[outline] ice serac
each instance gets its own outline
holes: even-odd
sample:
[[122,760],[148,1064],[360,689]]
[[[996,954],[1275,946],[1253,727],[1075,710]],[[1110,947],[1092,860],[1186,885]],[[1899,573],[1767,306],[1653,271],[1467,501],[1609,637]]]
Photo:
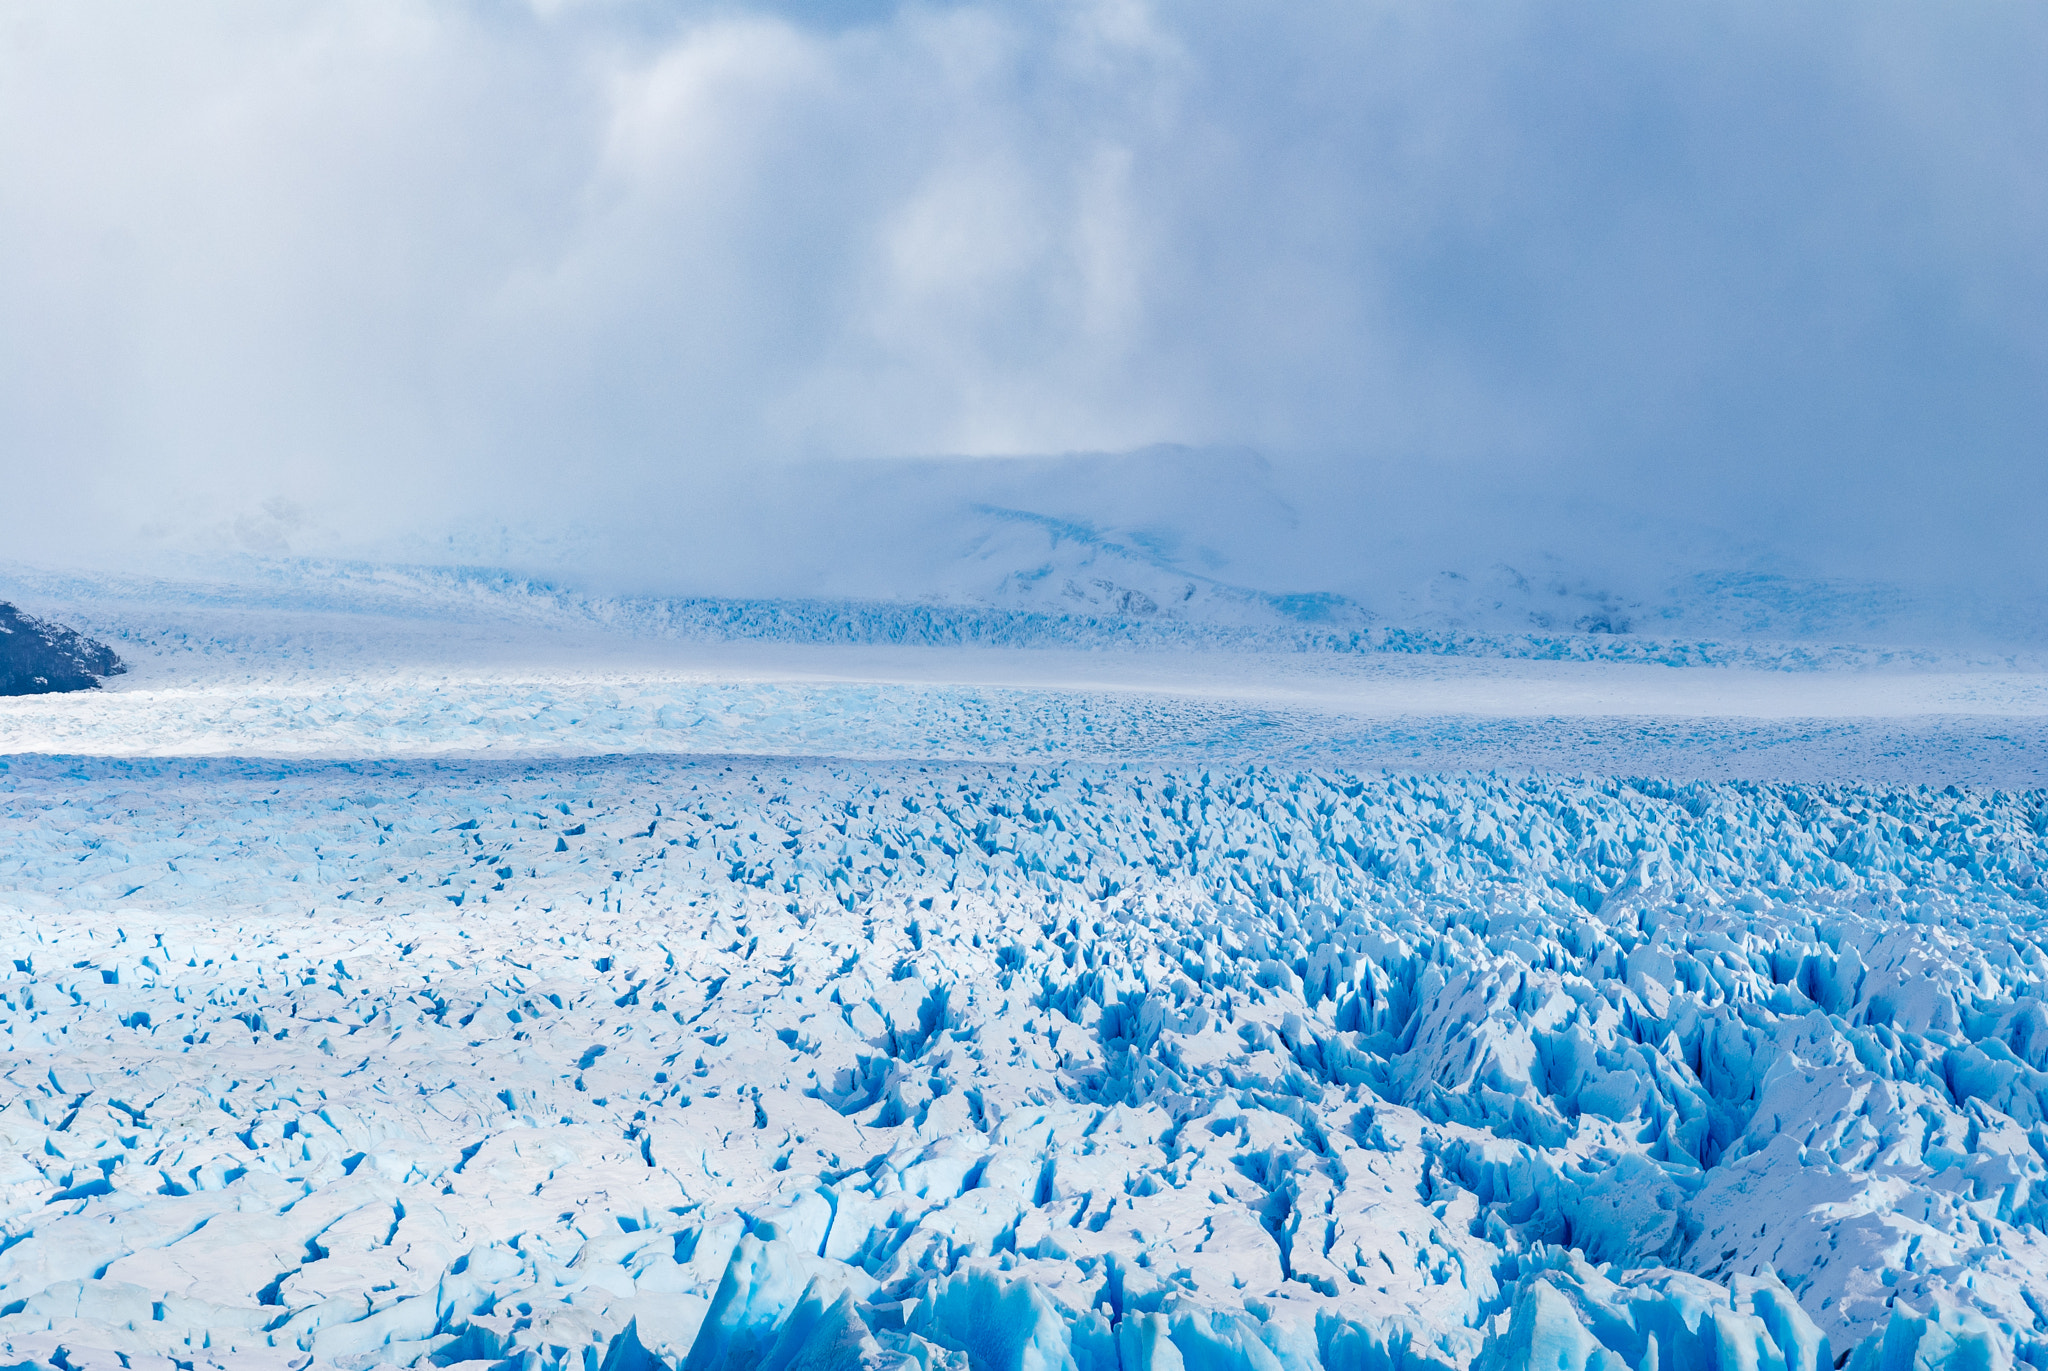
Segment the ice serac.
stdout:
[[0,601],[0,696],[58,693],[95,688],[103,678],[125,670],[112,649],[69,628],[24,613],[12,604]]
[[2048,1364],[2048,891],[2048,793],[1365,773],[1260,766],[896,764],[721,758],[498,763],[0,762],[0,1082],[0,1366],[434,1366],[791,1371],[836,1367],[1027,1371],[2005,1371]]
[[1631,1371],[1641,1368],[1719,1368],[1723,1371],[1829,1371],[1833,1364],[1828,1339],[1804,1313],[1789,1289],[1773,1274],[1736,1278],[1726,1286],[1679,1271],[1645,1271],[1620,1284],[1572,1250],[1539,1256],[1525,1276],[1506,1329],[1488,1344],[1475,1366],[1488,1371]]
[[1939,1297],[1924,1316],[1908,1306],[1896,1306],[1887,1321],[1882,1335],[1859,1346],[1849,1364],[1856,1371],[1920,1371],[1924,1368],[1952,1368],[1956,1371],[2011,1371],[2012,1357],[1998,1330],[1979,1311],[1957,1308]]

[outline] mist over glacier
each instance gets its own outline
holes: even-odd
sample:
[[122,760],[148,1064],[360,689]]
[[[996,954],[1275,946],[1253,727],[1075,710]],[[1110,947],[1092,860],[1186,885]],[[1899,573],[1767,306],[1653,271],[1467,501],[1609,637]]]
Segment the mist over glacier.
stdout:
[[[2030,63],[2042,20],[2026,8],[1633,11],[1306,6],[1254,19],[1225,5],[736,6],[689,12],[613,3],[418,10],[402,18],[328,5],[140,18],[91,4],[14,15],[3,68],[0,421],[18,556],[103,558],[197,547],[432,560],[502,548],[489,563],[655,593],[792,595],[833,583],[896,595],[946,591],[959,504],[982,499],[1118,531],[1160,529],[1224,553],[1257,589],[1399,596],[1445,572],[1478,579],[1498,565],[1637,597],[1679,573],[1760,574],[1900,586],[2039,620],[2045,292],[2037,148],[2048,118]],[[1184,472],[1072,480],[1058,454],[1141,453],[1162,442],[1191,450]],[[1016,473],[930,474],[947,458],[1052,457],[1041,491]],[[1275,474],[1250,500],[1215,455],[1250,453]]]

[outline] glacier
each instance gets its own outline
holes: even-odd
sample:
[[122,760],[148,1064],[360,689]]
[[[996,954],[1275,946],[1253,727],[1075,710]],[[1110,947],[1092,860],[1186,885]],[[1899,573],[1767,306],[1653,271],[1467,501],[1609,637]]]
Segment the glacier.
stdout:
[[2048,803],[2042,679],[2023,664],[1781,654],[1773,671],[1465,653],[956,654],[682,635],[489,583],[397,574],[375,595],[118,587],[57,604],[48,581],[10,589],[117,644],[132,670],[100,693],[0,701],[0,1367],[375,1367],[1296,1371],[1997,1371],[2048,1364]]
[[22,913],[7,981],[5,1337],[15,1356],[237,1362],[806,1365],[1596,1366],[1999,1366],[2043,1356],[2048,1066],[2040,885],[2048,810],[2040,793],[1345,774],[1277,769],[612,758],[538,765],[14,759],[6,769],[6,885]]

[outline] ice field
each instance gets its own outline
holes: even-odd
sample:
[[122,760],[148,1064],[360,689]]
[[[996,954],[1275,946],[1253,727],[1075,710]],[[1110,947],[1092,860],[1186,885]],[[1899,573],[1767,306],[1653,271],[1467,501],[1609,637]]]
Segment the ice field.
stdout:
[[2024,662],[1858,658],[1799,672],[1475,654],[1129,653],[738,644],[475,611],[359,614],[122,590],[38,600],[131,662],[107,692],[0,702],[1,1028],[0,1365],[71,1368],[441,1365],[771,1371],[834,1367],[1234,1371],[1895,1371],[2048,1365],[2048,1040],[2043,678]]

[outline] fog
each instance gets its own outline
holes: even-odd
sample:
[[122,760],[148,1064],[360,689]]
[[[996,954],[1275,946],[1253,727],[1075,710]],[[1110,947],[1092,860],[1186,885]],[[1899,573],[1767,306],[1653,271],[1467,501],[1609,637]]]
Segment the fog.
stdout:
[[[881,593],[918,585],[953,554],[961,510],[995,503],[1146,535],[1217,572],[1285,588],[1354,590],[1405,573],[1542,557],[1594,571],[1735,568],[1934,583],[1997,595],[2044,582],[2037,542],[2048,503],[2048,82],[2048,11],[2026,6],[1349,4],[798,5],[222,3],[168,7],[0,5],[0,455],[14,556],[95,560],[209,549],[491,560],[638,590]],[[987,461],[1143,451],[1138,460]]]

